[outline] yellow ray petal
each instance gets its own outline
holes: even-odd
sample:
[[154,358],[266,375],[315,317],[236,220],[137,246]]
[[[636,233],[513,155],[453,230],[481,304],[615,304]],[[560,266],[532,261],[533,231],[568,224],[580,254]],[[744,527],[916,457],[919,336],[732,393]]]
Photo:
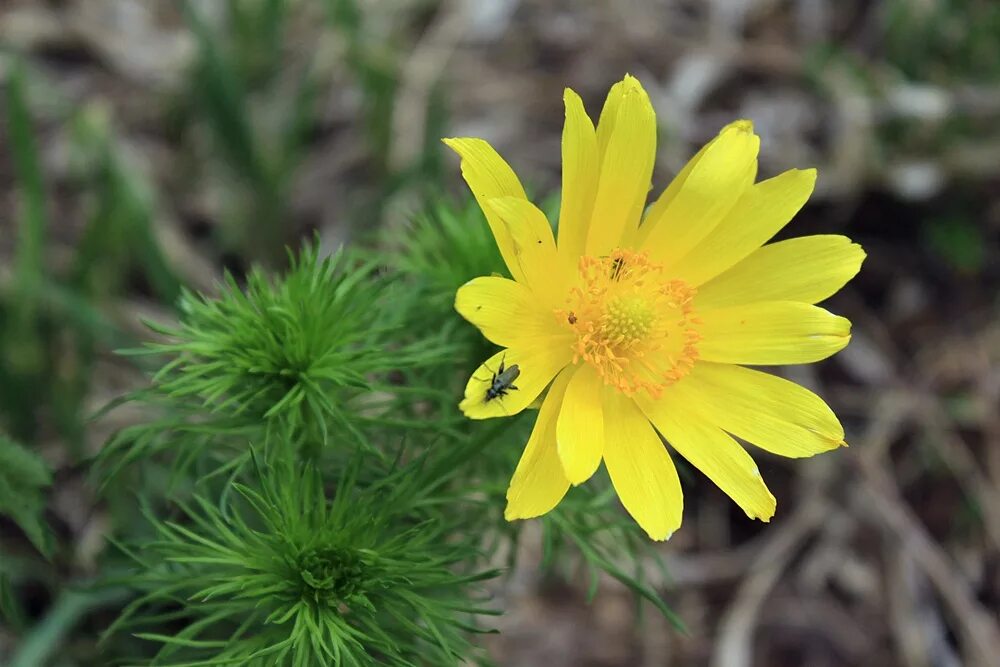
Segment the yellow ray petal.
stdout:
[[688,376],[668,390],[668,399],[705,418],[731,434],[778,455],[795,458],[807,457],[845,445],[843,428],[834,413],[818,395],[794,383],[770,374],[733,365],[698,362]]
[[845,237],[837,235],[817,235],[791,239],[763,246],[730,269],[699,288],[696,302],[703,307],[715,307],[771,300],[784,300],[816,303],[832,295],[857,274],[866,255],[862,248]]
[[[566,346],[536,345],[529,348],[514,348],[500,351],[485,362],[471,376],[466,386],[465,395],[459,406],[466,416],[473,419],[481,419],[510,416],[518,413],[531,404],[557,373],[572,360],[572,352],[568,344]],[[512,384],[518,388],[510,390],[504,395],[487,400],[487,390],[491,387],[494,373],[499,373],[501,361],[507,370],[516,364],[520,373]]]
[[521,281],[527,285],[546,308],[551,309],[564,304],[570,276],[569,259],[558,254],[550,225],[543,212],[527,200],[510,197],[489,200],[486,205],[502,220],[509,232],[515,262],[522,275]]
[[626,82],[622,80],[612,85],[607,95],[599,117],[596,133],[599,161],[603,160],[614,128],[621,103]]
[[613,484],[622,503],[630,514],[653,540],[667,540],[682,522],[683,498],[676,470],[665,447],[652,427],[633,400],[616,392],[607,392],[605,406],[605,442],[604,459]]
[[[709,478],[724,492],[738,504],[750,518],[769,521],[775,512],[776,501],[764,483],[757,466],[747,452],[735,440],[713,424],[689,409],[688,404],[673,394],[654,401],[644,394],[636,399],[645,414],[674,449]],[[679,385],[688,382],[686,377]]]
[[727,125],[697,159],[682,182],[675,187],[668,188],[663,197],[672,196],[663,203],[655,202],[643,226],[650,226],[644,234],[641,249],[648,251],[653,260],[671,266],[687,254],[719,224],[753,182],[756,175],[756,161],[759,148],[759,140],[750,121],[742,120]]
[[703,323],[697,327],[703,338],[697,345],[700,358],[707,361],[751,365],[775,365],[809,363],[829,357],[847,345],[850,339],[850,321],[816,306],[791,301],[770,301],[697,312]]
[[656,126],[655,115],[646,93],[635,78],[627,75],[624,80],[611,91],[602,113],[597,132],[601,158],[600,172],[586,246],[586,254],[595,256],[605,254],[619,244],[625,232],[636,228],[649,190],[656,146]]
[[650,205],[645,214],[643,221],[636,234],[634,244],[630,247],[642,247],[653,225],[648,223],[653,220],[659,220],[670,203],[674,200],[693,169],[707,151],[718,139],[718,135],[698,151],[685,165],[670,182],[668,186],[654,202]]
[[464,318],[477,327],[488,340],[503,347],[528,347],[533,344],[542,344],[545,339],[565,337],[568,341],[571,335],[559,326],[552,311],[541,307],[527,286],[509,279],[493,276],[476,278],[461,286],[456,294],[455,308]]
[[441,140],[461,157],[461,169],[463,176],[484,214],[496,241],[501,254],[516,281],[521,278],[521,273],[515,262],[514,251],[508,231],[496,215],[485,203],[490,199],[500,197],[514,197],[526,200],[526,195],[515,173],[503,159],[486,141],[476,138],[448,138]]
[[696,286],[701,284],[721,273],[749,255],[783,228],[802,207],[811,195],[815,182],[816,170],[790,170],[748,188],[735,205],[716,227],[695,247],[672,267],[672,274]]
[[604,448],[604,424],[602,404],[603,383],[590,365],[582,365],[575,370],[569,383],[559,414],[557,424],[558,453],[565,473],[570,482],[575,485],[581,484],[591,477],[599,466]]
[[556,378],[543,402],[530,437],[512,478],[507,493],[507,505],[504,517],[509,521],[536,517],[546,513],[556,506],[565,494],[569,486],[557,453],[556,438],[556,420],[572,370],[568,368]]
[[573,91],[567,88],[564,93],[565,113],[566,117],[562,137],[562,192],[558,232],[558,246],[560,254],[573,261],[583,254],[597,187],[599,169],[598,148],[594,125],[586,112],[579,96]]

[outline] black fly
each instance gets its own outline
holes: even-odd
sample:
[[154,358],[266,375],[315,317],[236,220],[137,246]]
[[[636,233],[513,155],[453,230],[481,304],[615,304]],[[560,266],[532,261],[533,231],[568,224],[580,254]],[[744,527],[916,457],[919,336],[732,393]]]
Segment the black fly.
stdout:
[[623,257],[617,257],[613,259],[612,264],[611,278],[616,281],[618,280],[622,272],[625,263]]
[[502,359],[498,371],[493,373],[490,386],[486,391],[484,402],[503,397],[510,391],[519,389],[513,384],[520,374],[519,365],[514,364],[506,368]]

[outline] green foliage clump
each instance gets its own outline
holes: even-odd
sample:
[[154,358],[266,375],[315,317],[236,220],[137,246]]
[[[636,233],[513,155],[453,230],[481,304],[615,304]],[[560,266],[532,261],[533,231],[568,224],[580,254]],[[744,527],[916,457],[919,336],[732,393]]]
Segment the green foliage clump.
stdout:
[[[154,664],[257,665],[288,665],[451,664],[473,652],[467,637],[473,615],[494,612],[473,602],[468,586],[496,574],[491,571],[468,571],[478,558],[473,538],[455,539],[456,524],[427,501],[434,484],[427,484],[417,465],[401,465],[392,470],[358,470],[357,464],[336,484],[325,486],[316,468],[256,468],[255,487],[238,484],[221,508],[200,494],[177,521],[165,521],[146,511],[158,534],[134,556],[143,567],[128,583],[143,592],[116,625],[134,627],[139,637],[161,644]],[[157,627],[168,617],[178,629],[173,635],[141,630],[143,624]],[[365,485],[358,484],[359,475],[372,477]]]
[[148,345],[148,352],[174,356],[153,378],[162,392],[174,397],[198,397],[214,412],[252,415],[263,421],[280,421],[285,432],[297,433],[307,422],[323,427],[331,421],[345,425],[350,419],[341,390],[369,389],[369,374],[392,369],[399,353],[382,347],[379,335],[391,328],[373,265],[351,265],[342,254],[321,260],[315,246],[291,261],[291,268],[282,280],[275,282],[258,269],[251,272],[243,288],[229,275],[218,298],[185,292],[180,305],[183,316],[178,328],[158,328],[169,342]]
[[[394,339],[408,328],[407,313],[417,306],[371,261],[360,261],[343,252],[322,259],[315,243],[290,260],[290,269],[278,280],[256,267],[242,286],[229,275],[215,298],[185,291],[180,302],[181,319],[176,326],[148,325],[164,339],[129,353],[168,359],[152,379],[153,387],[132,396],[133,400],[158,408],[161,419],[121,431],[105,450],[105,460],[124,450],[120,464],[160,451],[197,453],[209,448],[235,449],[245,455],[247,438],[256,437],[264,445],[279,443],[283,451],[290,447],[324,448],[333,432],[373,451],[372,440],[391,435],[384,428],[393,421],[385,413],[409,406],[404,372],[445,359],[449,350],[440,335],[418,337],[403,345]],[[225,433],[240,441],[219,442]],[[376,423],[375,434],[367,428]]]
[[479,207],[471,198],[461,206],[439,201],[422,215],[417,217],[405,232],[398,257],[398,264],[407,274],[419,280],[423,289],[427,291],[436,314],[446,313],[457,318],[453,305],[456,290],[466,282],[480,276],[505,273],[506,269],[489,227]]
[[394,262],[407,281],[407,288],[420,300],[421,308],[414,315],[412,327],[417,330],[440,330],[450,343],[462,350],[455,357],[466,369],[469,363],[477,364],[492,353],[492,349],[475,328],[468,325],[454,309],[455,293],[460,286],[478,276],[504,273],[506,268],[484,217],[475,201],[471,199],[462,205],[441,201],[431,206],[411,223],[397,239],[388,239],[386,243],[395,249]]
[[[483,539],[481,507],[471,499],[478,489],[474,479],[460,477],[477,441],[458,436],[454,391],[426,379],[454,375],[452,351],[439,330],[414,328],[422,296],[373,259],[361,260],[346,252],[323,258],[315,244],[290,257],[290,268],[278,278],[255,267],[242,284],[229,276],[215,297],[184,292],[177,326],[152,326],[161,340],[130,352],[142,359],[163,359],[148,388],[128,398],[151,417],[116,434],[102,453],[109,474],[108,495],[122,494],[124,485],[110,481],[142,477],[143,520],[153,534],[137,531],[121,544],[129,573],[112,580],[138,594],[107,637],[109,647],[127,630],[160,648],[135,647],[129,659],[141,663],[282,665],[455,664],[477,654],[469,640],[478,616],[495,612],[475,600],[478,582],[496,575],[479,551]],[[170,486],[164,486],[164,464],[171,469]]]

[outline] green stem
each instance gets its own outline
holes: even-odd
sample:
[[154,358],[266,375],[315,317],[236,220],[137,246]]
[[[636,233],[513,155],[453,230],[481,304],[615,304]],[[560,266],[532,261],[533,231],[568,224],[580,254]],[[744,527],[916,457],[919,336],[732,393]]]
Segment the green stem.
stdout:
[[49,658],[58,652],[65,637],[80,619],[89,611],[123,599],[127,594],[121,590],[80,591],[69,590],[62,593],[43,619],[27,634],[8,667],[39,667],[46,664]]

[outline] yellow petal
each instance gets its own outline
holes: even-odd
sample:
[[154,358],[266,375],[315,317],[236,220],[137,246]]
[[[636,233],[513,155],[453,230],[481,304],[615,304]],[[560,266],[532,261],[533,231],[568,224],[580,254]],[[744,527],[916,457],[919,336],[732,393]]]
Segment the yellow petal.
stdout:
[[703,307],[715,307],[769,300],[784,300],[816,303],[832,295],[857,274],[866,255],[862,248],[845,237],[837,235],[814,235],[786,240],[761,247],[744,260],[699,288],[696,302]]
[[619,244],[625,232],[636,228],[649,191],[656,146],[656,126],[655,115],[646,93],[635,78],[628,76],[609,93],[597,131],[602,160],[586,247],[586,254],[595,256],[605,254]]
[[703,323],[697,327],[703,338],[697,345],[700,358],[709,361],[753,365],[772,365],[810,363],[829,357],[847,345],[850,339],[850,320],[834,315],[819,307],[798,302],[775,301],[748,304],[698,312]]
[[791,170],[750,187],[718,225],[693,249],[673,266],[672,274],[696,286],[716,276],[745,258],[771,238],[792,219],[808,199],[814,189],[816,170]]
[[464,318],[477,327],[488,340],[503,347],[527,347],[548,338],[571,337],[559,326],[552,311],[542,308],[525,285],[505,278],[492,276],[475,278],[460,287],[456,294],[455,308]]
[[543,212],[528,200],[507,197],[490,200],[487,205],[501,220],[509,231],[514,259],[522,277],[519,281],[524,282],[541,302],[543,306],[549,309],[564,305],[570,276],[569,259],[558,254],[550,225]]
[[807,457],[845,445],[843,428],[834,413],[818,395],[794,383],[767,373],[732,365],[698,362],[689,375],[668,390],[671,400],[717,425],[724,430],[769,452],[792,458]]
[[579,96],[567,87],[564,94],[565,112],[566,117],[562,137],[562,192],[558,232],[558,246],[560,254],[574,261],[583,254],[597,187],[599,169],[598,148],[594,125],[586,112]]
[[603,157],[607,150],[621,104],[626,83],[625,79],[615,83],[609,90],[600,114],[596,132],[599,160],[603,160]]
[[669,204],[674,200],[693,169],[707,151],[718,140],[718,136],[706,144],[692,157],[671,181],[668,186],[654,202],[649,207],[638,230],[633,248],[644,246],[647,236],[654,226],[649,221],[660,219]]
[[500,197],[513,197],[526,200],[526,195],[515,173],[497,152],[485,140],[474,138],[447,138],[442,141],[461,157],[461,168],[463,176],[484,214],[491,229],[501,254],[516,281],[522,276],[514,260],[514,251],[508,231],[496,215],[485,203],[490,199]]
[[557,453],[556,438],[556,421],[567,385],[573,369],[567,369],[556,378],[544,400],[530,437],[512,478],[507,494],[507,505],[504,517],[509,521],[536,517],[546,513],[556,506],[565,494],[569,486]]
[[[481,419],[510,416],[518,413],[530,405],[558,372],[573,359],[568,342],[565,346],[537,345],[527,348],[512,348],[498,352],[480,366],[466,384],[465,395],[459,406],[466,416],[473,419]],[[519,374],[513,382],[514,387],[503,395],[488,400],[487,392],[492,385],[494,374],[499,374],[501,362],[507,370],[517,365]]]
[[627,511],[653,540],[667,540],[682,522],[683,498],[676,470],[665,447],[649,422],[632,399],[615,392],[607,392],[605,406],[605,441],[604,460],[616,492]]
[[[776,501],[764,483],[757,466],[747,452],[731,437],[716,426],[690,410],[688,404],[674,396],[653,400],[643,395],[637,401],[645,414],[674,449],[710,479],[725,493],[738,504],[750,518],[769,521],[775,512]],[[688,382],[686,377],[679,385]]]
[[558,452],[565,473],[570,482],[575,485],[581,484],[591,477],[599,466],[604,448],[604,422],[602,404],[603,383],[590,365],[582,365],[575,370],[569,383],[557,421],[557,434]]
[[708,145],[680,184],[667,190],[661,198],[672,197],[663,203],[655,203],[643,226],[650,226],[644,235],[641,249],[648,251],[653,260],[671,266],[685,256],[718,225],[752,184],[756,174],[756,161],[759,148],[759,140],[750,121],[743,120],[730,124]]

